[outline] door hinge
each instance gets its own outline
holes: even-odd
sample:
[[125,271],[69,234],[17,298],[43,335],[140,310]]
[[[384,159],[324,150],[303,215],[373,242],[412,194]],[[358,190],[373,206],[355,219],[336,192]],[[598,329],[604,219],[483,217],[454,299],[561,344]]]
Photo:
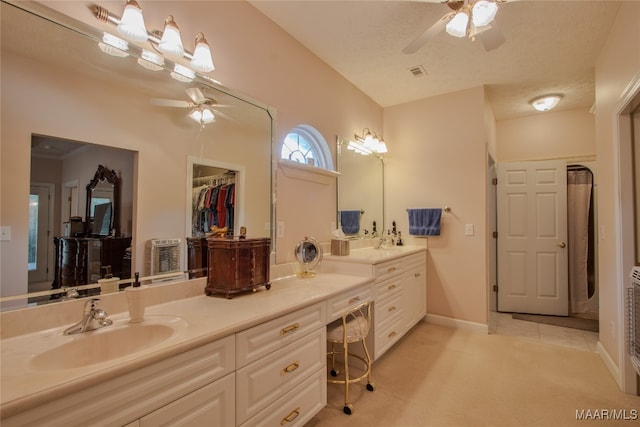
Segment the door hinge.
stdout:
[[492,181],[492,185],[497,185],[498,181],[498,180],[497,178],[493,178]]
[[492,233],[492,237],[494,238],[498,238],[498,233],[499,232],[495,231]]
[[494,285],[493,284],[492,289],[494,292],[498,292],[498,285]]

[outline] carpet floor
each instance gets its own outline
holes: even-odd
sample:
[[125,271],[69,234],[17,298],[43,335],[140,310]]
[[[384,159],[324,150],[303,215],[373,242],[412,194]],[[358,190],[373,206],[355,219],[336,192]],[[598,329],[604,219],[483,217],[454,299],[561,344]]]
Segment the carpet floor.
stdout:
[[[363,383],[353,385],[350,392],[354,410],[352,415],[343,414],[343,389],[341,385],[328,384],[328,404],[304,427],[365,427],[379,426],[390,427],[541,426],[628,426],[637,425],[640,414],[640,397],[622,393],[597,353],[501,335],[488,335],[424,323],[420,323],[373,365],[374,392],[367,391]],[[602,410],[616,411],[627,420],[598,419],[592,420],[579,420],[577,414],[602,414]]]

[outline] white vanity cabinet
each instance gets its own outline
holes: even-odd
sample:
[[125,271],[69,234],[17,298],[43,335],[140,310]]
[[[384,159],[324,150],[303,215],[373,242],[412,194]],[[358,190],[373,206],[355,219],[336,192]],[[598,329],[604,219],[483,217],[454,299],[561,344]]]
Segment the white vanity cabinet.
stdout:
[[[190,420],[194,411],[204,411],[212,417],[222,414],[219,419],[213,418],[205,424],[211,426],[224,426],[233,425],[234,405],[234,395],[233,382],[229,383],[229,378],[234,379],[235,349],[234,337],[230,336],[210,343],[114,378],[106,378],[92,387],[64,396],[2,421],[2,427],[22,426],[120,426],[129,424],[143,426],[165,425],[169,418]],[[211,407],[211,400],[218,402]],[[216,408],[219,403],[225,406]]]
[[336,257],[326,257],[324,261],[326,267],[329,271],[346,274],[370,275],[374,277],[374,322],[373,351],[374,359],[378,359],[402,337],[406,332],[426,315],[426,250],[417,249],[413,250],[406,248],[404,254],[401,249],[389,254],[383,250],[368,249],[355,250],[348,256]]
[[254,327],[236,334],[237,355],[236,360],[236,424],[244,426],[261,426],[302,425],[326,405],[326,308],[324,301]]

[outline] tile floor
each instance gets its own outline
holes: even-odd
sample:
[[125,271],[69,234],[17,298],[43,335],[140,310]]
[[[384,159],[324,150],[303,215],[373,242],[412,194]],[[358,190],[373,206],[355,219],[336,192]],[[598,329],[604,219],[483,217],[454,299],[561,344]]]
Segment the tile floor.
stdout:
[[[355,412],[351,416],[343,413],[344,398],[342,386],[328,384],[328,404],[304,426],[307,427],[554,427],[595,425],[608,427],[637,425],[640,412],[640,397],[622,393],[595,350],[596,334],[512,320],[510,315],[497,313],[491,319],[494,333],[484,334],[421,322],[373,365],[374,392],[367,391],[362,383],[354,385],[350,393]],[[602,409],[622,411],[626,419],[610,419],[590,420],[578,419],[578,411]]]
[[489,333],[493,334],[510,336],[530,340],[565,346],[586,351],[597,351],[598,333],[537,323],[523,320],[513,319],[511,313],[489,312]]

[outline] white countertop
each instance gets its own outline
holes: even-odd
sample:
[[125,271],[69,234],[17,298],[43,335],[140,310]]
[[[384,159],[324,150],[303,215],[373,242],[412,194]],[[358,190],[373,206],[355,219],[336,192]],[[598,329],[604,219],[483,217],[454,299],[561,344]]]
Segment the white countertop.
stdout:
[[[296,310],[313,304],[355,287],[371,283],[373,278],[338,274],[322,273],[310,278],[291,277],[273,280],[271,290],[261,289],[254,293],[238,295],[231,299],[220,296],[198,296],[147,307],[145,317],[147,322],[159,321],[164,316],[181,317],[186,325],[167,340],[131,354],[88,366],[54,370],[37,370],[29,363],[38,355],[50,348],[56,347],[94,332],[65,336],[63,332],[66,326],[4,339],[1,343],[1,412],[3,418],[55,399],[60,396],[74,392],[160,361],[169,357],[203,345]],[[128,323],[128,313],[122,313],[111,317],[117,327]],[[96,331],[100,332],[110,326]]]
[[426,251],[427,250],[423,247],[412,245],[408,246],[395,246],[377,249],[370,247],[350,250],[350,254],[346,256],[328,255],[324,257],[327,261],[336,262],[356,263],[377,264],[412,254]]

